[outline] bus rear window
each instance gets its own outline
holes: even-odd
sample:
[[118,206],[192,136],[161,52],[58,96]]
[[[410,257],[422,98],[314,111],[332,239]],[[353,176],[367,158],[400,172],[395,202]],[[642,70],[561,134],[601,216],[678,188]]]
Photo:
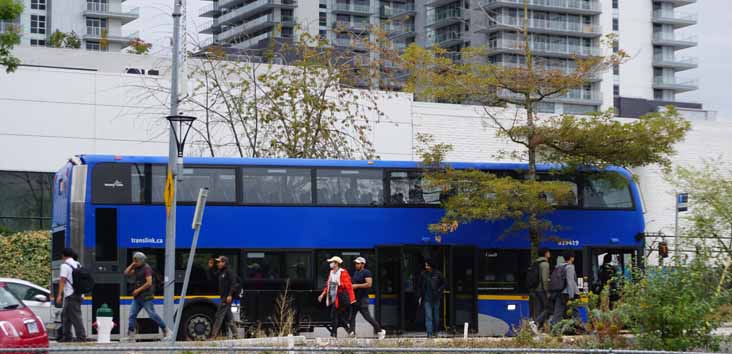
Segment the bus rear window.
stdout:
[[585,175],[583,186],[583,207],[587,209],[628,209],[633,208],[633,202],[629,187],[628,182],[624,177],[616,173],[594,173]]
[[104,163],[95,166],[92,173],[92,202],[99,204],[121,204],[142,203],[144,200],[145,188],[145,171],[144,164],[128,164]]

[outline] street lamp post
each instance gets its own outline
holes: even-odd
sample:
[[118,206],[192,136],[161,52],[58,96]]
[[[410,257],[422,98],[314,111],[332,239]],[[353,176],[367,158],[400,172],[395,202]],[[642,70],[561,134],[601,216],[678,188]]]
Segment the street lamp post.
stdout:
[[[175,254],[176,243],[175,241],[176,221],[177,185],[178,176],[183,164],[183,153],[185,142],[195,117],[179,115],[171,115],[166,117],[170,124],[171,143],[172,147],[170,150],[168,170],[165,192],[166,216],[166,229],[164,283],[164,321],[171,325],[175,323],[174,314]],[[173,91],[178,86],[172,86]]]

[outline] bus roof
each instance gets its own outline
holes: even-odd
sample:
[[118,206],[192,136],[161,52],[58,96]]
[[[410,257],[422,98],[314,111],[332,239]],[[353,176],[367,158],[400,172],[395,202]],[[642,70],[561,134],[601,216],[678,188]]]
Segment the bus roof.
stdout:
[[[422,166],[416,161],[363,160],[310,159],[276,158],[242,158],[220,157],[185,157],[185,164],[201,165],[262,166],[323,167],[370,168],[418,168]],[[133,156],[111,155],[78,155],[84,164],[113,163],[136,163],[167,164],[169,157],[159,156]],[[479,163],[469,162],[445,162],[450,166],[457,169],[513,170],[523,170],[527,168],[527,164],[518,162],[483,162]],[[536,168],[540,171],[546,171],[561,167],[555,164],[538,164]],[[624,168],[610,167],[607,169],[619,172],[627,177],[631,176]]]

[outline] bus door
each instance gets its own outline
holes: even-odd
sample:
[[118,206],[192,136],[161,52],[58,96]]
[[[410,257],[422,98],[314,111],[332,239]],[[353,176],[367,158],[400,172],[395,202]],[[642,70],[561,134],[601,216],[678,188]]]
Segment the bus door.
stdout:
[[589,280],[589,285],[591,290],[598,290],[601,269],[605,263],[609,261],[615,268],[616,272],[626,278],[629,278],[634,267],[639,266],[639,252],[643,252],[635,248],[593,248],[589,250],[590,256],[585,266],[587,267],[591,276]]
[[452,246],[450,250],[449,272],[446,273],[447,280],[450,285],[449,302],[445,302],[448,313],[448,318],[449,322],[456,331],[461,332],[465,323],[468,323],[471,332],[477,332],[478,328],[477,287],[477,248],[470,246]]
[[376,248],[377,270],[377,275],[375,280],[376,286],[376,317],[380,324],[388,331],[395,333],[400,333],[402,328],[402,309],[400,296],[401,292],[401,247],[395,246],[384,246]]

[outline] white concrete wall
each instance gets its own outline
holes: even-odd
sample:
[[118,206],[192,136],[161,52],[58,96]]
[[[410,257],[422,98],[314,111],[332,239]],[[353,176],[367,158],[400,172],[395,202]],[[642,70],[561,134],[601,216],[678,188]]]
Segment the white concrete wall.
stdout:
[[[622,97],[653,99],[653,70],[652,63],[653,55],[652,36],[653,28],[651,20],[652,12],[652,1],[624,0],[619,3],[619,42],[620,48],[626,51],[630,56],[630,60],[620,66],[620,92]],[[610,1],[603,1],[603,3],[610,3]]]

